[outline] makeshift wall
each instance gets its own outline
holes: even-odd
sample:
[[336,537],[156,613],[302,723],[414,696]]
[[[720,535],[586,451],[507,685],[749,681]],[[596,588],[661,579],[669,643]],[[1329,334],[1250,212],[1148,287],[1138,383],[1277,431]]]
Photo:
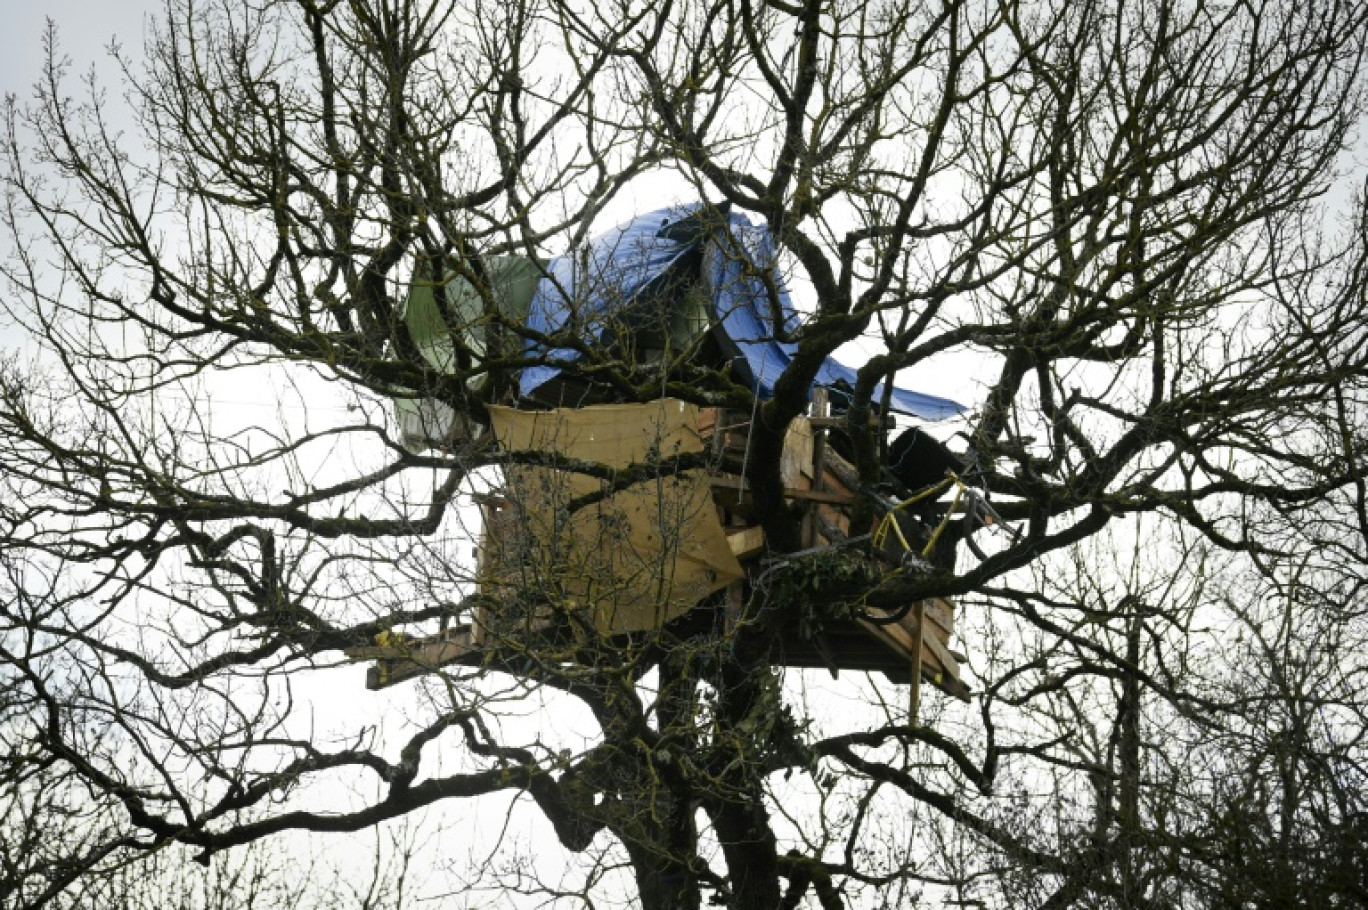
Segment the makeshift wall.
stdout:
[[[494,434],[504,452],[538,453],[553,461],[552,465],[507,467],[504,502],[487,522],[482,547],[482,591],[523,614],[489,618],[507,627],[543,625],[558,609],[586,616],[603,634],[656,629],[743,575],[718,519],[706,470],[696,469],[674,474],[663,468],[650,478],[574,509],[577,500],[604,492],[609,482],[574,469],[573,461],[618,470],[702,451],[695,406],[667,399],[642,405],[612,405],[545,411],[521,411],[500,407],[490,409]],[[545,613],[531,616],[525,604],[543,600]]]

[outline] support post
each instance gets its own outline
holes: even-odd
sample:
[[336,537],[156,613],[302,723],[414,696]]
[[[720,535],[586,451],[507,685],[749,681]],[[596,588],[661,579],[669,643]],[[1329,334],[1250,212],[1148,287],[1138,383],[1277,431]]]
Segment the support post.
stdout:
[[919,723],[919,708],[921,692],[922,662],[922,651],[924,643],[924,630],[925,614],[923,601],[918,600],[914,606],[913,611],[917,626],[914,639],[914,645],[912,658],[909,715],[909,727],[916,727]]
[[[811,490],[819,494],[824,491],[825,456],[826,434],[824,429],[820,429],[817,421],[825,419],[828,415],[828,391],[824,388],[819,387],[812,390],[811,417],[814,421],[809,424],[813,435],[812,478]],[[818,529],[817,514],[821,508],[818,502],[810,502],[806,504],[802,530],[803,546],[807,548],[816,546],[818,541]]]

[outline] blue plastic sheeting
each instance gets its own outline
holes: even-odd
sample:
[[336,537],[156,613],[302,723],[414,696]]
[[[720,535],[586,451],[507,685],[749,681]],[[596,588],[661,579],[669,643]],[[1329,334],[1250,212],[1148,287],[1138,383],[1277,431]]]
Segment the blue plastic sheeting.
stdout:
[[[589,348],[600,342],[605,331],[620,329],[623,313],[631,308],[639,294],[693,248],[695,244],[678,242],[656,236],[665,225],[679,217],[679,209],[667,209],[634,219],[592,239],[586,248],[552,260],[534,295],[526,324],[529,329],[549,335],[571,327]],[[520,377],[520,394],[525,396],[560,373],[560,368],[551,363],[525,368]],[[543,355],[550,361],[574,362],[582,355],[577,350],[556,347]],[[527,353],[536,355],[546,350],[535,342],[527,344]]]
[[[776,267],[776,254],[771,233],[767,227],[752,225],[746,217],[732,214],[729,233],[710,238],[705,253],[704,271],[711,288],[714,311],[726,336],[737,346],[747,366],[748,378],[763,398],[771,397],[775,383],[797,354],[797,344],[777,341],[772,330],[773,311],[765,283],[756,266],[773,276],[782,318],[791,333],[800,322]],[[965,408],[955,401],[894,386],[889,409],[927,420],[940,420],[962,412]],[[828,356],[815,378],[814,386],[853,390],[857,371]],[[883,385],[875,389],[874,402],[882,401]]]
[[[527,327],[546,334],[573,327],[589,346],[598,342],[610,325],[621,325],[621,315],[632,307],[641,293],[700,242],[704,244],[704,275],[709,284],[714,315],[729,343],[738,353],[739,374],[764,399],[772,396],[775,383],[797,354],[797,344],[777,341],[772,330],[772,309],[761,271],[768,271],[776,286],[781,318],[790,332],[799,326],[799,318],[777,271],[775,246],[769,228],[752,224],[744,215],[730,213],[728,229],[714,228],[707,237],[690,237],[688,231],[674,231],[681,239],[660,236],[662,229],[685,218],[696,206],[666,208],[631,220],[592,240],[587,249],[553,260],[532,301]],[[895,387],[890,398],[890,409],[923,419],[936,421],[962,412],[965,407],[951,400]],[[828,357],[813,385],[852,390],[856,380],[856,371]],[[519,392],[526,396],[561,372],[554,362],[523,370]],[[573,362],[581,355],[572,349],[558,348],[544,354],[550,361]],[[529,355],[545,350],[534,343],[528,346]],[[878,387],[874,401],[882,400],[882,387]]]

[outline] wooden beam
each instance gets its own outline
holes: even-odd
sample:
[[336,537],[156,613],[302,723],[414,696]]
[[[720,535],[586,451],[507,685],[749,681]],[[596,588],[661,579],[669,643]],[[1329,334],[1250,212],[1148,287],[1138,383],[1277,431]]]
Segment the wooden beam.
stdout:
[[[836,505],[853,505],[856,501],[856,497],[851,494],[813,490],[803,490],[789,487],[784,489],[784,498],[805,500]],[[744,478],[729,476],[716,476],[711,479],[711,484],[714,489],[738,491],[746,491],[748,486]]]
[[738,560],[744,560],[764,550],[765,546],[765,539],[763,528],[759,526],[753,526],[729,533],[727,537],[729,547]]
[[[844,428],[848,422],[844,414],[834,416],[818,416],[810,418],[813,426],[823,428]],[[897,426],[891,417],[881,420],[877,414],[871,414],[869,421],[870,426],[891,429]]]
[[[920,664],[920,676],[927,676],[940,690],[968,702],[971,692],[960,678],[960,667],[945,645],[940,642],[936,635],[917,635],[918,630],[902,623],[880,624],[857,619],[857,624],[868,634],[911,663]],[[922,618],[926,619],[924,604]]]
[[[812,459],[810,467],[812,480],[810,487],[815,492],[827,492],[825,481],[825,455],[827,447],[826,433],[812,426],[809,421],[809,431],[812,435]],[[803,521],[803,543],[805,547],[817,546],[818,541],[817,529],[820,506],[809,505],[805,510]],[[812,416],[818,418],[826,417],[828,413],[828,393],[825,388],[819,387],[812,391]]]
[[949,601],[939,598],[930,598],[924,602],[923,608],[926,618],[939,629],[932,631],[932,634],[944,643],[948,642],[954,631],[954,621],[953,606]]
[[426,638],[411,638],[386,632],[376,644],[347,648],[344,652],[351,660],[373,660],[377,662],[367,672],[367,688],[374,690],[384,688],[457,662],[479,651],[473,640],[473,629],[466,624],[446,630],[442,635]]

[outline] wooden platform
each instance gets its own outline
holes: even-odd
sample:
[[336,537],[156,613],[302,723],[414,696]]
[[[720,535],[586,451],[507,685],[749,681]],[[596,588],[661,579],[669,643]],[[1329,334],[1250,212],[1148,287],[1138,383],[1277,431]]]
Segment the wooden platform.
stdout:
[[[918,638],[916,611],[910,611],[898,622],[884,625],[857,620],[825,624],[815,635],[804,635],[797,622],[781,631],[774,664],[794,668],[879,672],[895,684],[910,684],[914,668],[913,649]],[[388,633],[376,644],[347,648],[346,653],[351,660],[374,662],[367,672],[367,689],[378,690],[451,666],[480,667],[491,653],[471,625],[456,625],[436,636],[412,637]],[[927,629],[922,638],[921,678],[951,695],[967,700],[971,691],[960,681],[958,659],[940,642],[950,634],[933,616],[949,617],[948,603],[936,600],[923,610]],[[628,649],[634,643],[628,635],[612,643]]]
[[[954,603],[935,599],[910,605],[897,616],[824,620],[817,626],[796,617],[782,629],[773,659],[778,666],[878,672],[897,684],[910,684],[914,718],[922,680],[966,701],[971,692],[961,679],[960,658],[949,646],[954,633]],[[389,632],[374,644],[346,650],[350,659],[375,661],[367,676],[368,689],[383,688],[447,666],[481,666],[494,657],[500,633],[507,642],[511,617],[501,614],[500,603],[513,604],[491,580],[488,552],[515,552],[528,545],[527,531],[492,499],[483,503],[485,516],[481,551],[482,605],[467,622],[434,636],[412,638]],[[803,544],[816,553],[851,536],[850,508],[857,500],[851,488],[855,471],[825,446],[825,428],[831,424],[822,396],[816,396],[812,417],[796,418],[790,429],[780,469],[788,500],[805,510]],[[727,544],[746,577],[665,623],[665,628],[725,635],[730,618],[739,614],[752,579],[768,568],[764,534],[748,506],[745,481],[739,476],[716,472],[711,477],[712,499]],[[705,408],[697,413],[697,437],[707,452],[744,460],[748,437],[746,414]],[[556,647],[564,643],[533,640],[552,633],[549,613],[521,621],[519,650]],[[603,629],[606,644],[631,647],[661,627],[659,623]]]
[[797,627],[784,629],[776,664],[790,667],[827,669],[835,675],[841,670],[879,672],[896,684],[910,684],[916,663],[912,657],[919,644],[921,649],[920,677],[946,693],[967,701],[972,691],[960,679],[959,658],[945,645],[951,633],[931,618],[933,613],[949,614],[949,602],[938,600],[923,604],[926,632],[919,635],[918,611],[910,610],[896,622],[883,624],[861,620],[826,625],[817,633],[805,636]]

